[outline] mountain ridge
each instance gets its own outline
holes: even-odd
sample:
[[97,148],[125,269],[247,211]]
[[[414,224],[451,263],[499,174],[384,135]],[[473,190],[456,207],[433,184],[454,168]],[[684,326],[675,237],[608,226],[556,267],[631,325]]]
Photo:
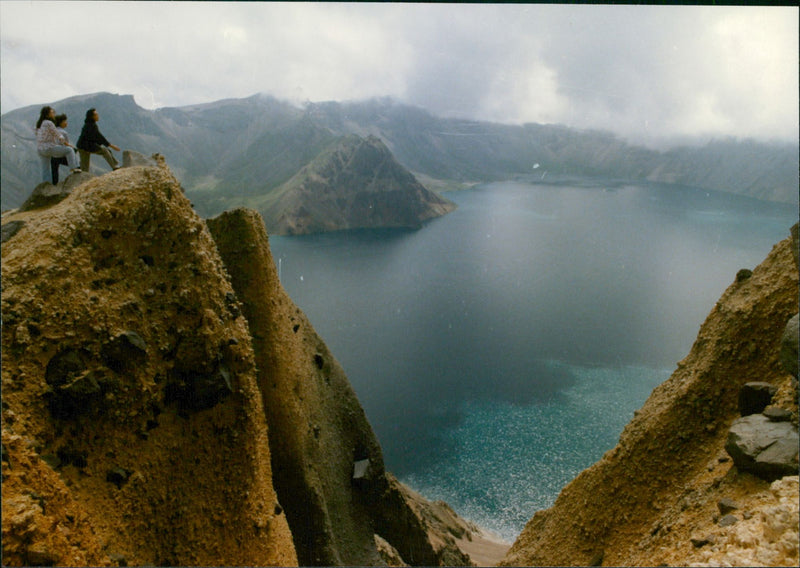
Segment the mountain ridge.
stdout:
[[[101,93],[65,99],[51,104],[71,117],[70,133],[76,138],[87,105],[97,107],[101,114],[101,131],[117,145],[148,155],[156,151],[168,157],[173,170],[203,215],[210,216],[220,213],[219,203],[249,196],[267,194],[291,178],[336,138],[351,134],[378,136],[401,164],[422,179],[445,180],[458,184],[509,179],[533,174],[593,176],[681,184],[797,204],[798,156],[797,145],[764,143],[747,140],[713,140],[700,147],[677,147],[663,152],[632,145],[606,132],[576,130],[557,125],[526,124],[520,126],[456,119],[441,119],[421,109],[381,99],[344,103],[309,103],[302,108],[266,95],[150,111],[137,106],[132,96]],[[2,162],[0,166],[2,200],[6,208],[19,205],[38,179],[38,162],[32,142],[32,129],[40,107],[31,105],[2,115]]]

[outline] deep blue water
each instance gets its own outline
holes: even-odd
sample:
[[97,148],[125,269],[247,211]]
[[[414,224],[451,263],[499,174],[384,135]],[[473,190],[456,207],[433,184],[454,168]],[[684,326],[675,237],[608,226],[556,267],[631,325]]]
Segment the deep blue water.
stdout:
[[797,220],[797,206],[767,203],[727,194],[674,186],[621,186],[597,182],[568,185],[533,185],[506,181],[446,194],[459,209],[416,230],[352,231],[300,237],[271,237],[271,247],[285,287],[342,364],[380,440],[388,469],[431,499],[443,498],[462,514],[512,541],[535,511],[550,506],[564,484],[614,446],[621,431],[655,386],[664,380],[688,352],[703,320],[740,268],[754,268]]

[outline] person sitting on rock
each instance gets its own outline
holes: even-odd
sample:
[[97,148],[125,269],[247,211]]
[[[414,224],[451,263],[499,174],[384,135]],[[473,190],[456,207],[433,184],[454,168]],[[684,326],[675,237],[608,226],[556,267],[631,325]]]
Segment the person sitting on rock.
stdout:
[[[75,147],[69,144],[69,137],[66,128],[68,124],[67,114],[60,114],[55,116],[54,123],[57,129],[62,134],[64,141],[75,151]],[[67,157],[53,157],[50,162],[51,164],[52,185],[57,185],[59,180],[59,165],[68,165]]]
[[78,161],[74,150],[56,127],[54,122],[55,116],[55,111],[52,107],[46,106],[41,109],[39,118],[36,125],[37,152],[40,156],[42,169],[42,181],[47,182],[52,180],[51,158],[65,157],[73,174],[81,171],[78,165]]
[[121,166],[110,150],[120,151],[119,147],[110,143],[100,132],[96,122],[99,120],[99,115],[95,108],[90,108],[86,113],[85,121],[79,138],[77,144],[80,156],[81,169],[85,171],[89,171],[90,165],[91,154],[100,154],[114,171]]

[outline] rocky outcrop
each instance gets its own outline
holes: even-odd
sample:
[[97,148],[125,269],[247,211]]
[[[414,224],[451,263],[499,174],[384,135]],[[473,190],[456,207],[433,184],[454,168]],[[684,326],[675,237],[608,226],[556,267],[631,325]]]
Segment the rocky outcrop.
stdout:
[[259,208],[271,233],[276,234],[300,234],[358,228],[418,228],[426,221],[445,214],[455,209],[455,204],[424,188],[410,172],[398,163],[381,140],[373,136],[364,139],[354,134],[339,139],[276,191],[265,206]]
[[165,163],[163,157],[159,154],[155,154],[151,157],[148,157],[141,153],[130,150],[125,150],[123,153],[122,167],[145,166],[157,166],[161,163]]
[[[790,238],[776,245],[762,264],[747,278],[735,281],[722,296],[705,321],[690,352],[667,381],[657,387],[620,436],[619,444],[564,488],[552,508],[535,513],[503,561],[503,565],[690,565],[715,559],[725,565],[726,558],[768,558],[772,565],[798,564],[797,509],[782,512],[781,521],[771,528],[770,507],[775,507],[768,482],[737,467],[725,451],[731,425],[738,417],[739,390],[746,382],[763,381],[777,388],[765,413],[783,415],[781,428],[797,428],[798,414],[796,381],[782,366],[779,352],[785,324],[798,310],[798,275]],[[726,497],[740,504],[741,511],[722,515],[716,505]],[[771,418],[755,413],[750,419],[763,423]],[[735,536],[748,519],[752,525],[739,537]],[[793,500],[798,501],[796,480],[793,485]]]
[[797,529],[800,519],[798,512],[798,476],[789,476],[774,482],[767,489],[760,489],[751,495],[751,501],[757,504],[745,512],[737,511],[729,515],[732,521],[729,525],[697,537],[696,549],[691,556],[691,566],[782,566],[797,565],[798,534]]
[[[95,176],[87,171],[71,174],[64,178],[56,185],[46,182],[40,183],[18,209],[21,211],[27,211],[52,206],[66,198],[74,189],[90,180]],[[142,166],[153,166],[166,165],[163,157],[155,153],[150,159],[137,152],[126,150],[123,154],[123,167]]]
[[140,167],[131,154],[129,167],[87,180],[54,202],[3,214],[2,277],[3,422],[2,427],[2,540],[4,565],[93,565],[379,565],[387,563],[471,564],[453,533],[481,533],[457,518],[439,514],[447,507],[405,497],[412,494],[385,471],[381,449],[341,367],[279,284],[262,219],[255,211],[238,210],[205,223],[195,213],[177,181],[158,156]]
[[[378,562],[372,509],[385,484],[382,452],[362,409],[343,371],[304,315],[287,296],[279,282],[263,223],[259,215],[251,210],[238,209],[208,221],[251,329],[257,356],[259,386],[271,427],[271,448],[274,458],[274,479],[294,535],[300,562],[304,565],[372,565]],[[364,459],[367,465],[358,482],[354,478],[354,464]]]
[[248,326],[231,302],[233,292],[210,235],[167,169],[128,168],[86,181],[54,206],[4,215],[3,224],[24,220],[24,226],[2,246],[3,323],[2,528],[4,565],[226,565],[295,564],[297,560],[286,517],[274,491],[264,409],[257,383],[255,361]]
[[81,172],[79,173],[71,174],[62,180],[59,184],[55,185],[48,182],[44,182],[38,185],[31,194],[20,207],[20,211],[27,211],[50,206],[59,202],[69,195],[74,188],[95,176],[87,172]]
[[470,559],[457,546],[454,539],[441,535],[446,532],[423,521],[421,511],[426,511],[433,505],[412,506],[408,491],[385,471],[381,448],[343,370],[303,313],[296,307],[281,286],[262,219],[254,210],[236,209],[207,221],[231,279],[254,338],[259,385],[268,417],[275,487],[286,511],[301,565],[380,565],[384,552],[375,543],[388,542],[407,563],[431,565],[470,565]]

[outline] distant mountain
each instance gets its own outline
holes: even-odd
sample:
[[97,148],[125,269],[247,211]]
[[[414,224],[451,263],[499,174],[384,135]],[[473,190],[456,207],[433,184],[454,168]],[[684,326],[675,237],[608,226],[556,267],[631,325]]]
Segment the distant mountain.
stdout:
[[429,219],[443,215],[455,209],[455,204],[424,188],[408,170],[399,164],[379,138],[371,136],[365,139],[354,134],[338,139],[288,181],[268,195],[267,204],[259,207],[267,225],[277,234],[297,234],[356,228],[401,227],[416,228]]
[[[700,147],[681,147],[662,152],[629,144],[606,132],[576,130],[556,125],[529,124],[518,126],[436,117],[421,109],[382,99],[343,103],[334,102],[307,104],[303,109],[262,94],[243,99],[228,99],[206,104],[149,111],[137,106],[132,97],[102,93],[80,96],[49,104],[70,116],[69,134],[76,140],[87,108],[96,107],[101,115],[100,130],[116,145],[147,154],[162,152],[201,214],[210,217],[232,206],[252,204],[253,199],[268,201],[267,195],[283,185],[340,137],[355,134],[363,138],[374,136],[381,140],[399,163],[431,187],[436,180],[455,183],[565,176],[590,176],[638,182],[649,181],[682,184],[789,203],[798,203],[798,146],[791,144],[771,144],[727,139],[714,141]],[[32,132],[40,105],[10,111],[1,117],[2,162],[0,167],[3,208],[19,206],[40,179]],[[95,158],[93,166],[101,172],[106,165]]]
[[[225,195],[255,195],[276,187],[287,180],[321,151],[335,136],[326,129],[309,123],[303,111],[269,97],[259,95],[245,99],[229,99],[207,104],[149,111],[137,106],[132,96],[99,93],[71,98],[49,104],[69,116],[68,132],[73,143],[77,140],[86,111],[95,106],[100,114],[99,128],[109,140],[121,147],[149,155],[155,152],[165,155],[170,166],[190,194],[196,193],[201,201],[213,203],[213,193],[223,185]],[[33,128],[42,105],[35,105],[6,113],[0,126],[2,137],[2,199],[4,208],[18,206],[39,182],[39,163],[36,154]],[[94,172],[104,171],[102,160],[93,159]],[[209,215],[221,212],[210,206],[203,213]]]
[[577,130],[558,125],[527,124],[520,126],[435,117],[423,110],[394,103],[388,99],[375,99],[370,101],[350,103],[333,102],[308,105],[308,111],[316,120],[337,132],[353,132],[376,135],[383,139],[399,161],[411,170],[434,178],[467,181],[505,180],[514,177],[540,178],[546,171],[549,176],[584,176],[678,184],[734,193],[772,201],[798,204],[798,144],[766,143],[728,138],[711,141],[701,146],[681,146],[662,152],[629,144],[608,132]]
[[[34,127],[41,107],[47,104],[54,107],[58,113],[67,113],[69,123],[67,130],[73,145],[77,142],[87,109],[95,107],[100,115],[99,128],[108,140],[123,148],[138,151],[148,155],[154,152],[152,146],[170,138],[168,126],[157,119],[155,114],[138,106],[131,95],[121,96],[104,93],[73,97],[56,103],[46,103],[27,107],[4,114],[0,119],[0,138],[2,161],[0,165],[2,205],[4,209],[19,206],[40,181],[40,165],[36,150]],[[95,157],[92,161],[94,167],[108,168],[102,159]]]

